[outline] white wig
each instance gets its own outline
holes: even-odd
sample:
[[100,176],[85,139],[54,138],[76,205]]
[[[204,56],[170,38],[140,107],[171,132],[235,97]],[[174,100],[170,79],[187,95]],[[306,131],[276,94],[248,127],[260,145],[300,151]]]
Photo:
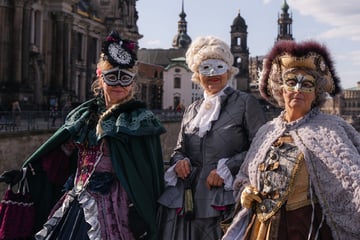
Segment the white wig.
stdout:
[[190,45],[186,53],[186,62],[188,66],[193,73],[192,77],[192,81],[199,83],[199,75],[198,71],[200,63],[205,60],[210,59],[219,59],[224,61],[227,63],[231,75],[229,79],[238,72],[238,68],[233,66],[234,58],[230,50],[230,47],[223,41],[215,37],[211,36],[206,36],[204,37],[200,37],[196,38],[194,42]]

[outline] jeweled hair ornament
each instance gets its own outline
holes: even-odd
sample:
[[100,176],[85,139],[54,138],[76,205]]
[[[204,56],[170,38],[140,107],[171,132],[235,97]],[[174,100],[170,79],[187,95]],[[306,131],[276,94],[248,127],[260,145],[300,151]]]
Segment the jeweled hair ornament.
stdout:
[[137,59],[135,51],[136,51],[136,43],[132,41],[121,38],[118,32],[112,31],[105,39],[102,44],[102,51],[103,59],[109,62],[114,67],[119,67],[120,69],[127,68],[132,68],[135,64]]

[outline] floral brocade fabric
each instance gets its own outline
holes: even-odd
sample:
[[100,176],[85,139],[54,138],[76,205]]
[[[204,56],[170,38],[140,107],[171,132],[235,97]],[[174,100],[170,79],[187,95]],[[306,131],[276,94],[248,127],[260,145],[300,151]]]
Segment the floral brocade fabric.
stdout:
[[295,177],[302,162],[303,155],[299,151],[292,141],[291,137],[288,136],[284,137],[280,137],[271,147],[266,156],[267,156],[265,161],[259,165],[260,179],[260,187],[259,192],[263,200],[256,208],[259,221],[265,221],[272,217],[281,207],[286,201],[290,192],[292,191]]

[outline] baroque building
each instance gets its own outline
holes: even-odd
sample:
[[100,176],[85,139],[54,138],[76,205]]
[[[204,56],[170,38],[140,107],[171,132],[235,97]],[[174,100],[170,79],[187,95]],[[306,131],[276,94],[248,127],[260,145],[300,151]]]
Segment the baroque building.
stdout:
[[138,32],[137,23],[136,0],[52,0],[0,0],[0,24],[1,28],[0,43],[0,104],[6,107],[13,101],[18,100],[24,106],[28,106],[31,110],[48,109],[49,103],[61,105],[68,100],[75,102],[83,102],[91,96],[91,84],[95,78],[96,63],[101,49],[101,42],[110,30],[114,29],[122,33],[122,37],[137,41],[142,37]]
[[188,48],[191,42],[192,41],[190,37],[187,33],[187,26],[186,15],[184,11],[184,1],[182,1],[182,10],[180,14],[179,13],[180,19],[178,22],[178,34],[174,37],[172,45],[175,48]]
[[[202,89],[191,81],[191,73],[185,63],[185,54],[188,47],[191,43],[191,38],[187,33],[187,28],[186,15],[184,9],[184,1],[182,1],[182,8],[179,17],[177,34],[174,36],[171,49],[146,49],[140,48],[138,51],[138,58],[140,62],[148,64],[146,68],[152,68],[156,69],[159,65],[163,67],[163,82],[156,81],[150,77],[146,78],[142,77],[140,81],[142,86],[142,100],[149,99],[159,99],[160,97],[151,94],[162,94],[161,98],[162,100],[161,109],[174,109],[180,104],[186,107],[201,96]],[[238,13],[230,27],[230,47],[234,57],[234,65],[239,69],[239,73],[235,76],[231,83],[234,88],[251,93],[258,99],[270,113],[279,112],[263,100],[260,95],[258,89],[258,80],[262,67],[263,56],[250,57],[249,54],[247,25],[245,19]],[[288,12],[289,8],[285,0],[282,9],[282,13],[278,19],[278,33],[277,40],[286,39],[292,39],[292,20]],[[162,90],[154,91],[147,90],[156,88],[162,88]],[[149,106],[155,106],[151,102]]]
[[360,80],[358,83],[357,81],[357,86],[343,90],[343,92],[340,102],[341,100],[341,106],[340,114],[343,115],[349,116],[360,117]]
[[[174,37],[172,43],[172,49],[147,49],[141,48],[138,50],[139,72],[144,72],[143,68],[147,68],[146,72],[155,72],[157,68],[161,67],[157,73],[163,77],[160,82],[148,77],[142,77],[139,81],[142,87],[141,96],[140,100],[151,99],[159,99],[160,103],[155,106],[152,102],[147,101],[148,106],[154,109],[171,109],[175,110],[179,105],[185,107],[192,103],[191,98],[192,100],[197,93],[198,89],[192,90],[191,73],[185,63],[185,54],[188,47],[191,43],[191,38],[187,33],[187,28],[186,15],[184,9],[184,1],[182,1],[182,9],[179,15],[180,19],[178,22],[178,29],[177,33]],[[157,91],[148,91],[148,89],[155,89],[156,87]]]
[[[282,12],[278,15],[277,25],[278,23],[278,31],[277,36],[275,42],[281,40],[294,40],[292,33],[292,26],[293,20],[291,16],[288,11],[289,11],[289,6],[286,0],[284,0],[283,4],[281,8]],[[263,61],[265,56],[263,54],[262,56],[258,56],[250,57],[249,62],[249,84],[250,90],[253,94],[258,95],[258,82],[262,68]]]
[[190,80],[192,76],[192,72],[187,66],[185,62],[185,57],[181,57],[177,58],[173,58],[170,62],[165,69],[164,74],[164,80],[163,87],[164,91],[163,96],[163,109],[174,110],[178,112],[182,112],[188,106],[195,101],[202,97],[202,91],[201,87]]
[[[161,94],[162,103],[160,108],[155,109],[171,110],[183,109],[203,96],[203,89],[197,84],[191,81],[192,73],[187,66],[185,60],[185,54],[188,47],[191,43],[191,38],[187,33],[187,28],[186,15],[184,9],[184,1],[182,1],[182,9],[179,15],[180,19],[178,22],[178,30],[172,41],[172,48],[168,49],[148,49],[140,48],[138,51],[138,58],[140,63],[147,63],[147,68],[156,68],[161,65],[164,70],[160,73],[163,77],[163,81],[161,87],[163,91],[151,92],[147,91],[142,100],[147,99],[159,99],[159,96],[153,94]],[[248,67],[249,51],[247,45],[247,26],[244,19],[238,14],[231,27],[231,34],[232,38],[231,49],[234,55],[234,65],[241,68],[240,73],[235,76],[231,84],[236,88],[240,85],[244,90],[248,90]],[[161,83],[155,81],[150,78],[142,78],[141,84],[145,89],[154,88],[154,85]],[[146,65],[141,64],[140,72],[142,72],[141,68]]]
[[[262,70],[263,66],[263,62],[265,58],[266,55],[250,57],[248,66],[249,70],[249,90],[259,101],[262,106],[263,106],[268,119],[272,119],[273,117],[278,115],[281,110],[270,104],[263,99],[260,94],[259,89],[259,80]],[[275,41],[286,40],[294,40],[292,33],[292,23],[293,21],[291,16],[288,12],[289,10],[289,6],[286,0],[284,0],[283,4],[281,8],[282,12],[278,16],[277,25],[278,23],[278,31],[277,36]]]
[[354,128],[360,131],[360,81],[358,81],[356,86],[355,87],[343,90],[343,93],[340,99],[340,115],[347,121],[354,126]]
[[137,84],[136,95],[137,98],[147,103],[147,106],[152,109],[162,109],[162,98],[161,98],[164,93],[163,89],[164,67],[158,64],[154,64],[142,62],[138,62],[138,73],[136,79]]
[[[0,0],[0,105],[3,110],[8,110],[12,102],[19,101],[23,110],[49,110],[49,105],[56,104],[61,107],[67,100],[77,104],[92,97],[91,85],[96,77],[96,63],[101,50],[101,42],[110,30],[114,29],[120,32],[123,37],[137,42],[143,36],[138,32],[137,21],[136,0],[4,0]],[[183,0],[176,33],[172,41],[172,49],[138,49],[139,71],[137,78],[137,97],[146,102],[151,109],[175,109],[177,105],[181,104],[185,107],[200,97],[203,91],[191,81],[191,73],[187,67],[184,59],[186,51],[191,42],[191,38],[187,32],[187,23]],[[239,12],[232,22],[230,34],[231,39],[229,44],[234,56],[234,65],[240,69],[239,74],[234,76],[233,87],[251,93],[256,96],[267,111],[269,118],[278,113],[279,109],[275,109],[262,99],[258,90],[258,82],[262,68],[262,63],[265,56],[249,56],[249,49],[247,39],[248,30],[246,22]],[[360,130],[360,87],[359,82],[357,87],[344,90],[342,95],[327,102],[323,110],[332,114],[340,115]],[[284,0],[277,20],[278,30],[275,41],[282,40],[294,40],[292,33],[292,17],[286,0]]]
[[286,1],[287,0],[284,0],[284,2],[282,8],[282,12],[278,17],[278,31],[277,40],[294,40],[293,36],[292,35],[292,18],[290,14],[288,13],[289,7],[289,6]]
[[324,112],[340,116],[348,122],[356,129],[360,132],[360,81],[357,82],[357,86],[343,90],[341,95],[334,98],[329,98],[324,105],[322,109]]
[[230,30],[231,38],[230,48],[234,58],[234,64],[239,70],[238,75],[234,76],[236,83],[236,88],[245,91],[249,91],[249,49],[247,45],[247,26],[245,20],[240,16],[240,10],[238,14],[235,18],[231,26],[231,32]]

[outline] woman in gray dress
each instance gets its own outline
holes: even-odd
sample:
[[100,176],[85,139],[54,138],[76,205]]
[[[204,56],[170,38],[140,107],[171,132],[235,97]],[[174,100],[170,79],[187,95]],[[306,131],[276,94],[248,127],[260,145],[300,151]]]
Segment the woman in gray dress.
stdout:
[[162,232],[163,239],[169,240],[174,239],[218,239],[223,235],[219,224],[232,210],[235,204],[232,188],[233,179],[243,161],[251,141],[258,129],[265,121],[265,117],[260,105],[254,96],[234,89],[230,85],[232,77],[239,70],[233,66],[234,58],[228,45],[215,37],[198,37],[191,45],[186,54],[186,59],[188,66],[193,72],[192,80],[200,85],[204,90],[204,97],[196,101],[185,110],[176,146],[170,160],[170,167],[165,174],[166,190],[159,200],[163,208],[160,228]]

